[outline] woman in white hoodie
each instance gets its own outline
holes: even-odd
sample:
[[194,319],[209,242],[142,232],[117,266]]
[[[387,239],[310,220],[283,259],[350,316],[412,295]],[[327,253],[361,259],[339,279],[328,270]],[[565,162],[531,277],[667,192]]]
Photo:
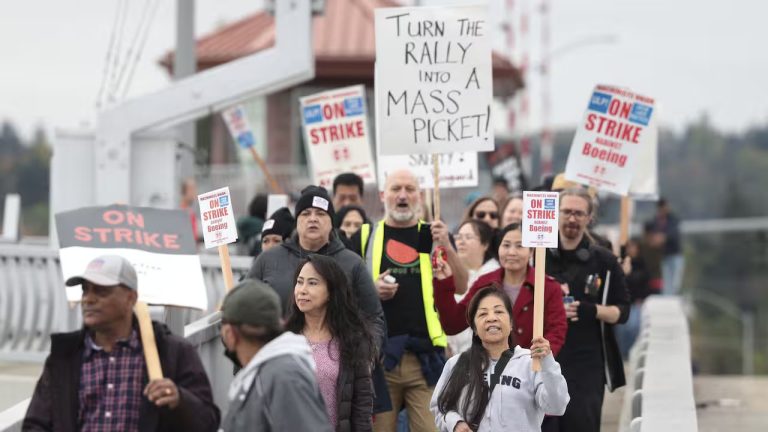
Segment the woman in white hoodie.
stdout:
[[[512,331],[511,304],[507,295],[497,288],[489,287],[479,291],[472,300],[467,311],[467,318],[473,333],[472,347],[467,351],[449,359],[436,386],[430,405],[438,429],[442,432],[497,431],[539,431],[545,414],[560,415],[564,413],[569,400],[567,385],[559,366],[552,355],[548,341],[543,338],[534,338],[530,350],[515,346]],[[541,359],[541,372],[532,372],[532,357]]]

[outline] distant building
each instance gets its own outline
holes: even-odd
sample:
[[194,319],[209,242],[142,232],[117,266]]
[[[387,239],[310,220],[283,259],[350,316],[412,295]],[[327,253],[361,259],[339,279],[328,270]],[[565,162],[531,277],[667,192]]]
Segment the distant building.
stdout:
[[[397,2],[390,0],[327,0],[324,15],[313,17],[313,39],[316,64],[315,80],[262,98],[256,98],[247,104],[248,114],[256,133],[257,148],[270,164],[306,164],[298,102],[300,97],[328,89],[364,83],[368,90],[368,105],[372,109],[375,52],[374,31],[374,8],[400,6]],[[197,41],[197,71],[208,69],[274,46],[275,24],[273,16],[267,12],[260,12],[223,27]],[[213,115],[198,122],[198,145],[211,149],[207,160],[212,164],[232,163],[236,160],[236,148],[220,115]],[[503,99],[511,97],[523,84],[520,72],[505,57],[493,52],[494,96]],[[169,53],[159,61],[171,73],[173,65],[173,53]]]

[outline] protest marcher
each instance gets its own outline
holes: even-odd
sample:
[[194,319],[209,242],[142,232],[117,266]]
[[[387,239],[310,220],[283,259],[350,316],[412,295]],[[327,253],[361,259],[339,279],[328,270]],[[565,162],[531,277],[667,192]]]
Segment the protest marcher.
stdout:
[[362,207],[355,205],[347,205],[339,209],[335,218],[334,227],[339,230],[349,239],[360,230],[363,224],[370,224],[370,221],[367,216],[365,211]]
[[615,326],[616,337],[622,357],[626,361],[629,357],[629,352],[639,333],[641,322],[641,307],[647,297],[653,293],[651,285],[651,275],[641,254],[640,246],[641,240],[637,238],[634,238],[629,240],[626,246],[626,254],[629,259],[629,269],[625,268],[627,286],[630,296],[631,305],[629,317],[626,323]]
[[331,425],[337,432],[348,431],[372,431],[373,391],[371,373],[372,367],[377,358],[376,339],[371,324],[359,312],[354,294],[343,271],[333,259],[320,255],[311,255],[299,267],[295,279],[294,301],[289,310],[286,329],[304,335],[309,342],[315,362],[317,380],[324,398]]
[[[515,337],[519,345],[525,348],[529,347],[533,338],[533,310],[535,274],[534,268],[528,265],[532,253],[531,249],[522,246],[521,224],[510,224],[500,232],[497,253],[500,268],[478,278],[461,301],[457,302],[453,295],[455,288],[451,266],[443,261],[437,260],[435,274],[435,302],[443,327],[447,334],[455,334],[468,328],[469,324],[466,319],[468,307],[473,297],[482,289],[489,286],[496,286],[506,293],[513,305],[512,312],[515,324]],[[551,345],[554,355],[558,354],[564,343],[567,330],[567,324],[560,285],[552,278],[548,277],[545,280],[545,301],[543,334]]]
[[296,223],[294,218],[287,207],[282,207],[274,212],[267,221],[264,222],[261,233],[261,251],[264,252],[282,243],[287,240],[295,229]]
[[486,223],[494,229],[499,229],[499,207],[497,203],[493,198],[487,196],[485,197],[481,197],[472,202],[467,209],[464,219],[465,220],[471,219],[480,220]]
[[349,172],[337,175],[334,179],[333,184],[333,204],[335,208],[341,209],[342,207],[350,205],[363,206],[364,182],[360,176],[354,173]]
[[256,256],[261,252],[262,232],[263,227],[266,217],[268,198],[267,194],[257,194],[250,202],[248,206],[248,214],[242,217],[237,220],[238,241],[238,254],[245,255]]
[[509,188],[507,180],[502,177],[495,177],[493,180],[492,192],[491,195],[494,200],[498,203],[503,203],[507,201],[509,197]]
[[[569,401],[569,389],[551,350],[549,342],[544,338],[537,338],[532,341],[530,350],[515,344],[513,333],[512,305],[507,294],[496,288],[490,287],[479,291],[470,303],[466,318],[470,323],[473,333],[472,345],[469,350],[451,358],[446,364],[431,400],[430,407],[434,415],[439,432],[499,431],[504,430],[527,431],[539,431],[545,414],[559,415],[564,412]],[[541,372],[533,372],[531,363],[534,358],[541,359]]]
[[596,189],[590,187],[588,188],[578,183],[571,181],[565,179],[565,173],[560,173],[553,178],[551,190],[555,192],[561,192],[567,189],[582,189],[586,191],[590,197],[592,212],[590,216],[590,221],[587,227],[586,235],[592,242],[613,252],[613,244],[609,239],[599,234],[594,230],[594,226],[597,222],[599,206],[599,201]]
[[221,432],[296,431],[332,431],[321,392],[314,374],[315,364],[310,346],[305,337],[284,330],[281,322],[282,312],[277,294],[268,286],[260,281],[246,280],[231,290],[224,299],[221,310],[221,338],[229,357],[240,369],[231,383],[228,394],[229,408],[220,428]]
[[662,263],[663,295],[677,295],[680,291],[683,279],[684,265],[684,257],[682,253],[681,243],[680,224],[678,217],[672,212],[666,199],[662,198],[657,202],[657,213],[653,220],[654,224],[654,231],[664,235],[664,257]]
[[565,414],[558,422],[560,431],[599,431],[605,386],[611,391],[624,385],[625,379],[623,365],[613,330],[613,324],[626,322],[629,314],[629,298],[624,274],[616,256],[610,251],[591,241],[585,234],[593,213],[593,200],[584,188],[573,188],[562,191],[560,197],[559,248],[547,249],[546,272],[565,283],[564,289],[576,300],[566,305],[566,316],[569,320],[566,341],[557,357],[567,381],[571,396],[571,401]]
[[163,324],[153,322],[156,343],[164,378],[148,382],[141,336],[133,310],[138,298],[137,273],[127,260],[119,256],[105,255],[91,260],[83,274],[66,279],[66,286],[82,285],[82,307],[83,328],[76,332],[55,334],[51,338],[51,350],[31,400],[22,428],[26,431],[63,431],[96,430],[157,431],[177,430],[196,431],[216,431],[220,420],[220,412],[213,402],[210,384],[195,347],[169,331]]
[[[462,300],[464,295],[480,276],[491,272],[499,268],[499,263],[494,257],[495,253],[493,252],[494,234],[492,228],[483,222],[472,219],[461,224],[455,237],[457,253],[468,274],[468,281],[466,286],[456,287],[455,298],[457,302]],[[471,330],[467,329],[448,338],[449,354],[458,354],[469,348],[471,344]]]
[[330,256],[342,267],[356,293],[360,308],[368,318],[374,320],[377,331],[384,332],[384,320],[380,302],[370,274],[361,258],[346,248],[332,228],[332,219],[334,215],[334,208],[325,189],[315,186],[308,186],[297,201],[294,212],[297,216],[296,232],[285,242],[261,254],[255,259],[247,277],[264,281],[280,295],[281,305],[289,306],[293,294],[294,284],[293,276],[300,262],[312,253]]
[[501,227],[505,227],[510,224],[515,223],[519,224],[522,223],[523,209],[523,197],[519,194],[513,194],[509,198],[502,207],[501,218]]
[[181,185],[180,196],[180,201],[179,208],[187,212],[189,216],[192,230],[196,242],[202,242],[202,233],[198,218],[199,212],[195,209],[198,203],[197,198],[197,187],[195,179],[190,177],[183,180]]
[[393,410],[377,414],[374,426],[375,431],[394,431],[397,423],[397,415],[404,404],[407,410],[411,432],[435,430],[429,410],[429,401],[445,360],[443,354],[447,341],[432,303],[432,270],[430,254],[433,243],[444,248],[449,260],[459,263],[458,257],[450,245],[447,228],[443,222],[437,221],[427,226],[419,220],[420,194],[418,182],[413,173],[407,170],[397,170],[388,175],[382,196],[386,217],[372,228],[366,251],[364,255],[372,274],[386,318],[388,341],[385,348],[384,363],[386,379]]

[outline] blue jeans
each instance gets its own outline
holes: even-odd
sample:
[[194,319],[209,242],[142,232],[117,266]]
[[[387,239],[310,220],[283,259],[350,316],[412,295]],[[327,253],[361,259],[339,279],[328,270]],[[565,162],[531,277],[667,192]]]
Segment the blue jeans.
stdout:
[[629,357],[629,351],[636,341],[641,325],[641,315],[642,303],[634,303],[631,305],[629,318],[625,324],[619,324],[614,327],[618,345],[623,359],[626,361]]
[[684,258],[682,254],[665,256],[662,262],[662,272],[663,284],[662,291],[664,295],[675,295],[679,294],[682,284],[684,269]]

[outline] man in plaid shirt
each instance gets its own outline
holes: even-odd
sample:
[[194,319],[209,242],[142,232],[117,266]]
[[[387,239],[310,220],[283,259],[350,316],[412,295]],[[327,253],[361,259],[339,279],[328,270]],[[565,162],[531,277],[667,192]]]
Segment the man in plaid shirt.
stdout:
[[173,335],[163,324],[153,323],[159,355],[165,378],[148,382],[141,340],[133,310],[137,297],[137,280],[135,271],[128,261],[118,256],[102,256],[90,262],[84,274],[67,280],[67,286],[82,285],[82,308],[84,329],[76,332],[53,335],[50,353],[30,404],[23,426],[24,431],[129,431],[134,432],[175,430],[194,431],[215,431],[219,426],[220,412],[213,403],[210,384],[194,347],[182,339]]

